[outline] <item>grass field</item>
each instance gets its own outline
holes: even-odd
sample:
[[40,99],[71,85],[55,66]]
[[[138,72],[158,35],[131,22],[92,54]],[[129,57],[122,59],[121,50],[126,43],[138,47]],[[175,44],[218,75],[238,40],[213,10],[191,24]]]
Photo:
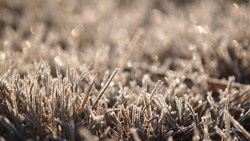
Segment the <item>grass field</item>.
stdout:
[[133,140],[137,141],[145,140],[250,140],[250,1],[244,0],[100,0],[0,0],[0,140]]

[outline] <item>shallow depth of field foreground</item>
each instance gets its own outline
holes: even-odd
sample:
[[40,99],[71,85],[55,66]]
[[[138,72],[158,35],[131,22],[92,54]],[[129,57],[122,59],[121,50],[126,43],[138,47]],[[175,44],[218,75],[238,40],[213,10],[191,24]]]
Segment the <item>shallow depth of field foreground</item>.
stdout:
[[0,140],[85,140],[89,141],[100,140],[201,140],[250,140],[250,2],[246,0],[0,0]]

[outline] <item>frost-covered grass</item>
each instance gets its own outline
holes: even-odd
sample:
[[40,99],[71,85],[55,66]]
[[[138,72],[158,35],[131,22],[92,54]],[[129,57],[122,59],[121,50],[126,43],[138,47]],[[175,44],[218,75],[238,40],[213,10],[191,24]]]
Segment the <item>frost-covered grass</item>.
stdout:
[[125,0],[91,0],[38,0],[34,1],[26,0],[1,0],[0,5],[0,140],[109,140],[207,140],[250,140],[250,5],[249,1],[245,0],[230,1],[222,0],[183,0]]

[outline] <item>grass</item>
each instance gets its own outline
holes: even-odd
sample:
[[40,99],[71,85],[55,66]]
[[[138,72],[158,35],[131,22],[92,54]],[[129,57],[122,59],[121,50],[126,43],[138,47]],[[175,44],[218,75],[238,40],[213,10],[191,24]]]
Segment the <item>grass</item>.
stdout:
[[231,1],[217,0],[204,0],[200,1],[192,0],[179,1],[165,0],[150,0],[124,1],[110,0],[102,1],[60,0],[56,1],[46,0],[31,1],[27,0],[19,0],[9,1],[5,0],[0,2],[0,140],[143,140],[250,140],[250,55],[250,16],[249,1],[245,0]]

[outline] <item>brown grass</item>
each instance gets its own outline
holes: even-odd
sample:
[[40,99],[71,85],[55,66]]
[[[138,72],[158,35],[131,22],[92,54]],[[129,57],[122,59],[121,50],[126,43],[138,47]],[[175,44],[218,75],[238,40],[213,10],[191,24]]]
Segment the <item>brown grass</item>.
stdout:
[[250,5],[248,0],[229,1],[221,0],[135,0],[106,0],[102,1],[70,0],[38,0],[34,1],[26,0],[2,0],[0,4],[0,140],[142,140],[250,140],[250,55]]

